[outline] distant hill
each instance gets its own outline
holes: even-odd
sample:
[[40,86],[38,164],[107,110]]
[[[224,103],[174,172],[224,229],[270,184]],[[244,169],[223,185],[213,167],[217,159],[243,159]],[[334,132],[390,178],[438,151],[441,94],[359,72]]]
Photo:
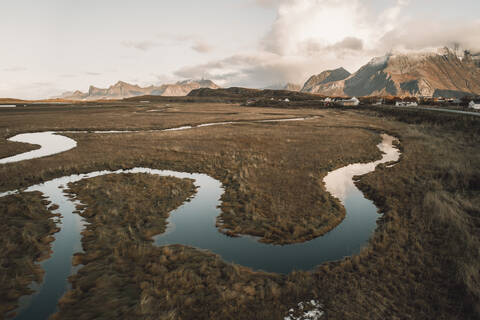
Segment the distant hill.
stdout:
[[285,90],[281,90],[263,89],[264,90],[236,87],[232,87],[230,88],[212,89],[204,88],[193,90],[188,94],[188,97],[193,97],[204,98],[208,97],[221,99],[225,101],[244,101],[250,99],[288,99],[292,101],[318,100],[321,96],[308,93]]
[[347,72],[343,68],[324,72],[309,79],[302,88],[302,92],[317,93],[330,96],[383,96],[387,95],[398,96],[424,96],[461,98],[466,95],[480,95],[480,72],[478,55],[466,54],[462,59],[447,48],[438,53],[400,54],[391,54],[381,57],[374,58],[352,75],[347,76]]
[[17,99],[13,98],[0,98],[0,104],[12,104],[25,102],[26,100]]
[[210,80],[186,80],[184,81],[180,81],[174,84],[166,84],[159,86],[142,87],[121,81],[105,89],[92,86],[90,86],[88,92],[75,91],[71,92],[65,92],[58,98],[72,100],[89,100],[112,99],[120,99],[146,95],[159,96],[185,96],[193,90],[201,88],[208,88],[215,89],[220,87]]
[[265,88],[265,89],[276,90],[282,90],[295,91],[299,91],[303,88],[302,87],[300,84],[290,83],[285,83],[287,84],[282,84],[272,85]]

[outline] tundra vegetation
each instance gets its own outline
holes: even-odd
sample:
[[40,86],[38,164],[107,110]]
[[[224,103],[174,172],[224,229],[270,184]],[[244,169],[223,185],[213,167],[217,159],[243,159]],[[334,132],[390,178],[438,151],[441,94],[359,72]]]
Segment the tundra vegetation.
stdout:
[[41,284],[44,272],[38,263],[50,256],[50,243],[54,240],[53,235],[58,230],[53,220],[54,216],[45,206],[49,204],[39,192],[31,192],[12,195],[0,198],[0,224],[3,228],[0,239],[0,319],[8,314],[13,316],[13,311],[18,305],[18,300],[21,296],[34,293],[29,286],[34,281]]
[[[477,319],[480,315],[480,255],[479,251],[480,201],[480,121],[472,116],[370,107],[359,109],[283,109],[242,107],[238,105],[214,104],[156,103],[146,106],[134,101],[105,105],[34,107],[2,113],[0,120],[0,133],[4,138],[16,133],[43,130],[94,129],[158,129],[209,122],[245,119],[245,123],[181,131],[110,134],[67,133],[79,143],[76,149],[54,156],[0,166],[0,190],[20,188],[52,178],[74,173],[141,166],[209,174],[224,184],[222,211],[217,223],[220,230],[231,235],[254,234],[265,242],[283,244],[304,241],[322,234],[339,223],[345,214],[340,203],[326,192],[322,180],[327,172],[354,162],[366,162],[380,158],[378,132],[386,132],[399,137],[402,151],[401,161],[391,168],[381,164],[375,172],[358,178],[357,185],[383,212],[368,245],[358,254],[343,260],[323,264],[311,271],[277,275],[251,271],[246,268],[226,263],[213,254],[182,246],[153,247],[149,239],[153,230],[161,233],[165,215],[151,226],[148,209],[145,216],[132,214],[148,208],[151,195],[142,193],[134,196],[135,184],[124,182],[134,178],[147,186],[157,183],[150,177],[105,177],[69,186],[87,206],[84,212],[96,232],[84,234],[85,255],[77,255],[75,263],[86,263],[77,276],[70,278],[75,288],[61,300],[59,318],[80,317],[89,318],[125,315],[130,318],[197,319],[278,319],[301,301],[319,300],[327,317],[333,319],[377,319],[394,318],[449,319]],[[117,233],[124,235],[117,251],[105,239],[105,249],[88,240],[98,236],[107,238]],[[252,123],[247,120],[311,116],[318,117],[300,122]],[[109,182],[119,191],[96,198],[94,190]],[[126,224],[107,223],[101,219],[132,219]],[[143,199],[134,203],[128,204],[128,197]],[[103,291],[101,303],[92,299]],[[117,208],[117,216],[103,214]]]
[[[191,180],[153,176],[146,174],[119,174],[88,179],[69,185],[69,193],[81,202],[81,214],[89,223],[83,233],[82,243],[85,253],[74,256],[74,264],[84,265],[75,276],[71,276],[72,288],[60,301],[60,312],[53,318],[62,319],[96,318],[100,317],[132,319],[144,318],[169,319],[215,318],[222,319],[234,316],[234,310],[250,304],[259,297],[267,304],[281,306],[281,287],[284,283],[280,277],[253,272],[247,268],[225,263],[217,255],[178,245],[159,247],[152,246],[151,236],[165,231],[165,220],[169,212],[180,205],[195,192]],[[256,315],[267,319],[273,313],[259,304],[247,313],[250,319]],[[275,311],[277,316],[282,315]]]

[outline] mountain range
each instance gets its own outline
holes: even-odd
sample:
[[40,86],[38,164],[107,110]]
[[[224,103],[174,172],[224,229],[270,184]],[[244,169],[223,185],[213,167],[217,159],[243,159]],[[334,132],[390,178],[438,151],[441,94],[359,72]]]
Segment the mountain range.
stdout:
[[356,72],[351,74],[343,68],[325,71],[308,79],[301,90],[302,92],[315,93],[330,96],[413,96],[417,97],[422,96],[433,97],[460,98],[466,95],[480,95],[480,55],[472,55],[467,50],[462,58],[450,50],[446,48],[437,53],[395,54],[388,54],[382,57],[374,58]]
[[[480,54],[473,54],[466,50],[462,56],[447,48],[434,52],[388,54],[384,56],[374,58],[353,74],[342,68],[324,71],[319,74],[311,76],[303,86],[290,83],[271,86],[265,89],[298,91],[329,96],[349,97],[354,96],[399,96],[460,98],[469,95],[480,95]],[[176,83],[157,86],[142,87],[121,81],[105,89],[91,86],[87,92],[76,91],[64,93],[57,98],[76,100],[120,99],[145,95],[162,96],[186,96],[193,90],[204,88],[215,89],[221,88],[210,80],[182,80]]]
[[112,99],[120,99],[145,95],[170,96],[186,96],[191,90],[202,88],[207,88],[216,89],[220,87],[210,80],[205,80],[190,80],[180,81],[174,84],[166,84],[159,86],[155,86],[141,87],[137,85],[131,84],[121,81],[105,89],[92,86],[90,86],[88,92],[74,91],[70,92],[66,92],[57,98],[72,100],[89,100]]

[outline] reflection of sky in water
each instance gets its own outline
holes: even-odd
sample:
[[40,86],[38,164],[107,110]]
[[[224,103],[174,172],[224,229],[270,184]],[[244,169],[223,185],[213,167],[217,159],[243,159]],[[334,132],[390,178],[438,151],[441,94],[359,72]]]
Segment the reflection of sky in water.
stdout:
[[43,157],[66,151],[76,147],[76,141],[67,137],[55,134],[54,132],[40,132],[38,133],[30,133],[20,134],[8,139],[10,141],[27,143],[40,145],[42,147],[36,150],[30,151],[6,158],[0,159],[0,164],[2,164]]
[[393,142],[397,140],[391,136],[382,134],[382,142],[377,146],[383,154],[382,159],[377,161],[364,164],[353,164],[340,168],[329,173],[324,179],[327,191],[344,203],[348,194],[352,189],[356,188],[352,179],[355,176],[363,175],[370,172],[374,171],[377,165],[383,163],[394,161],[398,161],[400,155],[398,150],[393,146]]

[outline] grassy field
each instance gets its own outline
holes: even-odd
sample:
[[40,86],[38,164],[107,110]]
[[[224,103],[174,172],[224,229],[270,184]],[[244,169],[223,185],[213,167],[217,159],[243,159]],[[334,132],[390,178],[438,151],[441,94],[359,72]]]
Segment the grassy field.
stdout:
[[[322,180],[328,171],[358,161],[367,161],[380,158],[380,154],[375,146],[381,139],[363,118],[349,124],[354,128],[345,127],[348,120],[336,111],[329,111],[330,117],[297,122],[269,123],[245,123],[175,132],[156,132],[113,134],[66,134],[78,141],[78,147],[72,151],[55,156],[13,164],[0,168],[0,189],[9,189],[25,186],[62,175],[104,169],[111,169],[141,166],[182,171],[207,173],[219,180],[226,186],[220,218],[217,222],[221,231],[230,235],[247,234],[259,236],[263,242],[286,243],[300,242],[323,234],[338,224],[343,219],[345,211],[338,201],[325,192]],[[244,108],[228,105],[189,105],[185,107],[180,106],[169,108],[161,117],[148,115],[147,120],[158,119],[157,128],[168,128],[185,124],[239,120],[275,118],[315,115],[319,111],[303,110],[282,112],[266,109]],[[94,119],[93,128],[101,129],[102,113],[107,113],[106,118],[109,129],[132,128],[132,123],[141,128],[137,117],[146,117],[135,108],[128,107],[122,114],[117,108],[108,112],[102,109]],[[63,119],[69,129],[75,123],[85,129],[86,120],[82,118],[86,110],[80,110],[79,120],[74,111]],[[38,118],[55,116],[55,112],[43,112]],[[35,119],[25,120],[30,132]],[[62,123],[58,121],[56,131]],[[293,185],[297,193],[291,192]],[[30,169],[34,163],[36,170]]]
[[[42,130],[83,129],[167,128],[181,125],[230,120],[245,120],[316,115],[316,119],[299,122],[269,123],[246,123],[176,132],[121,134],[67,134],[78,141],[78,148],[62,154],[0,167],[0,191],[16,188],[71,173],[139,166],[206,173],[221,181],[225,187],[221,218],[216,222],[222,231],[231,235],[250,234],[259,236],[263,242],[286,243],[298,242],[320,235],[340,222],[344,214],[343,207],[325,191],[322,180],[327,172],[353,162],[364,162],[381,158],[376,146],[379,140],[378,132],[387,132],[400,138],[402,153],[401,162],[392,168],[380,166],[376,171],[361,178],[357,184],[384,212],[368,246],[359,254],[341,261],[323,264],[311,272],[295,272],[285,276],[256,273],[239,266],[225,264],[217,256],[181,246],[128,251],[125,256],[135,261],[141,281],[131,293],[129,315],[142,318],[187,319],[193,315],[200,319],[231,319],[246,318],[278,319],[300,301],[315,299],[321,301],[328,319],[477,319],[480,315],[480,242],[480,179],[479,120],[466,116],[376,108],[358,110],[249,108],[222,104],[164,104],[144,106],[130,101],[124,105],[59,107],[39,107],[18,111],[0,112],[0,128],[3,138],[19,132]],[[92,272],[92,277],[99,279],[99,286],[123,280]],[[74,318],[78,305],[66,298],[63,302]]]
[[444,127],[420,124],[406,126],[397,132],[402,141],[403,156],[401,162],[393,168],[380,167],[377,171],[362,178],[357,185],[385,212],[369,245],[358,255],[341,262],[323,265],[314,273],[322,293],[321,301],[327,301],[329,315],[335,319],[347,318],[356,319],[404,318],[425,319],[477,319],[480,313],[479,276],[480,261],[479,248],[480,205],[479,188],[479,164],[478,137],[466,132],[449,130]]
[[5,139],[20,133],[39,131],[77,130],[130,130],[163,129],[187,125],[193,125],[212,122],[252,120],[253,119],[272,119],[290,117],[292,113],[280,110],[233,109],[229,104],[196,104],[172,103],[150,104],[119,101],[101,103],[80,103],[69,105],[30,105],[22,107],[0,110],[1,117],[0,122],[0,158],[6,157],[19,152],[23,152],[39,148],[36,146],[7,141]]

